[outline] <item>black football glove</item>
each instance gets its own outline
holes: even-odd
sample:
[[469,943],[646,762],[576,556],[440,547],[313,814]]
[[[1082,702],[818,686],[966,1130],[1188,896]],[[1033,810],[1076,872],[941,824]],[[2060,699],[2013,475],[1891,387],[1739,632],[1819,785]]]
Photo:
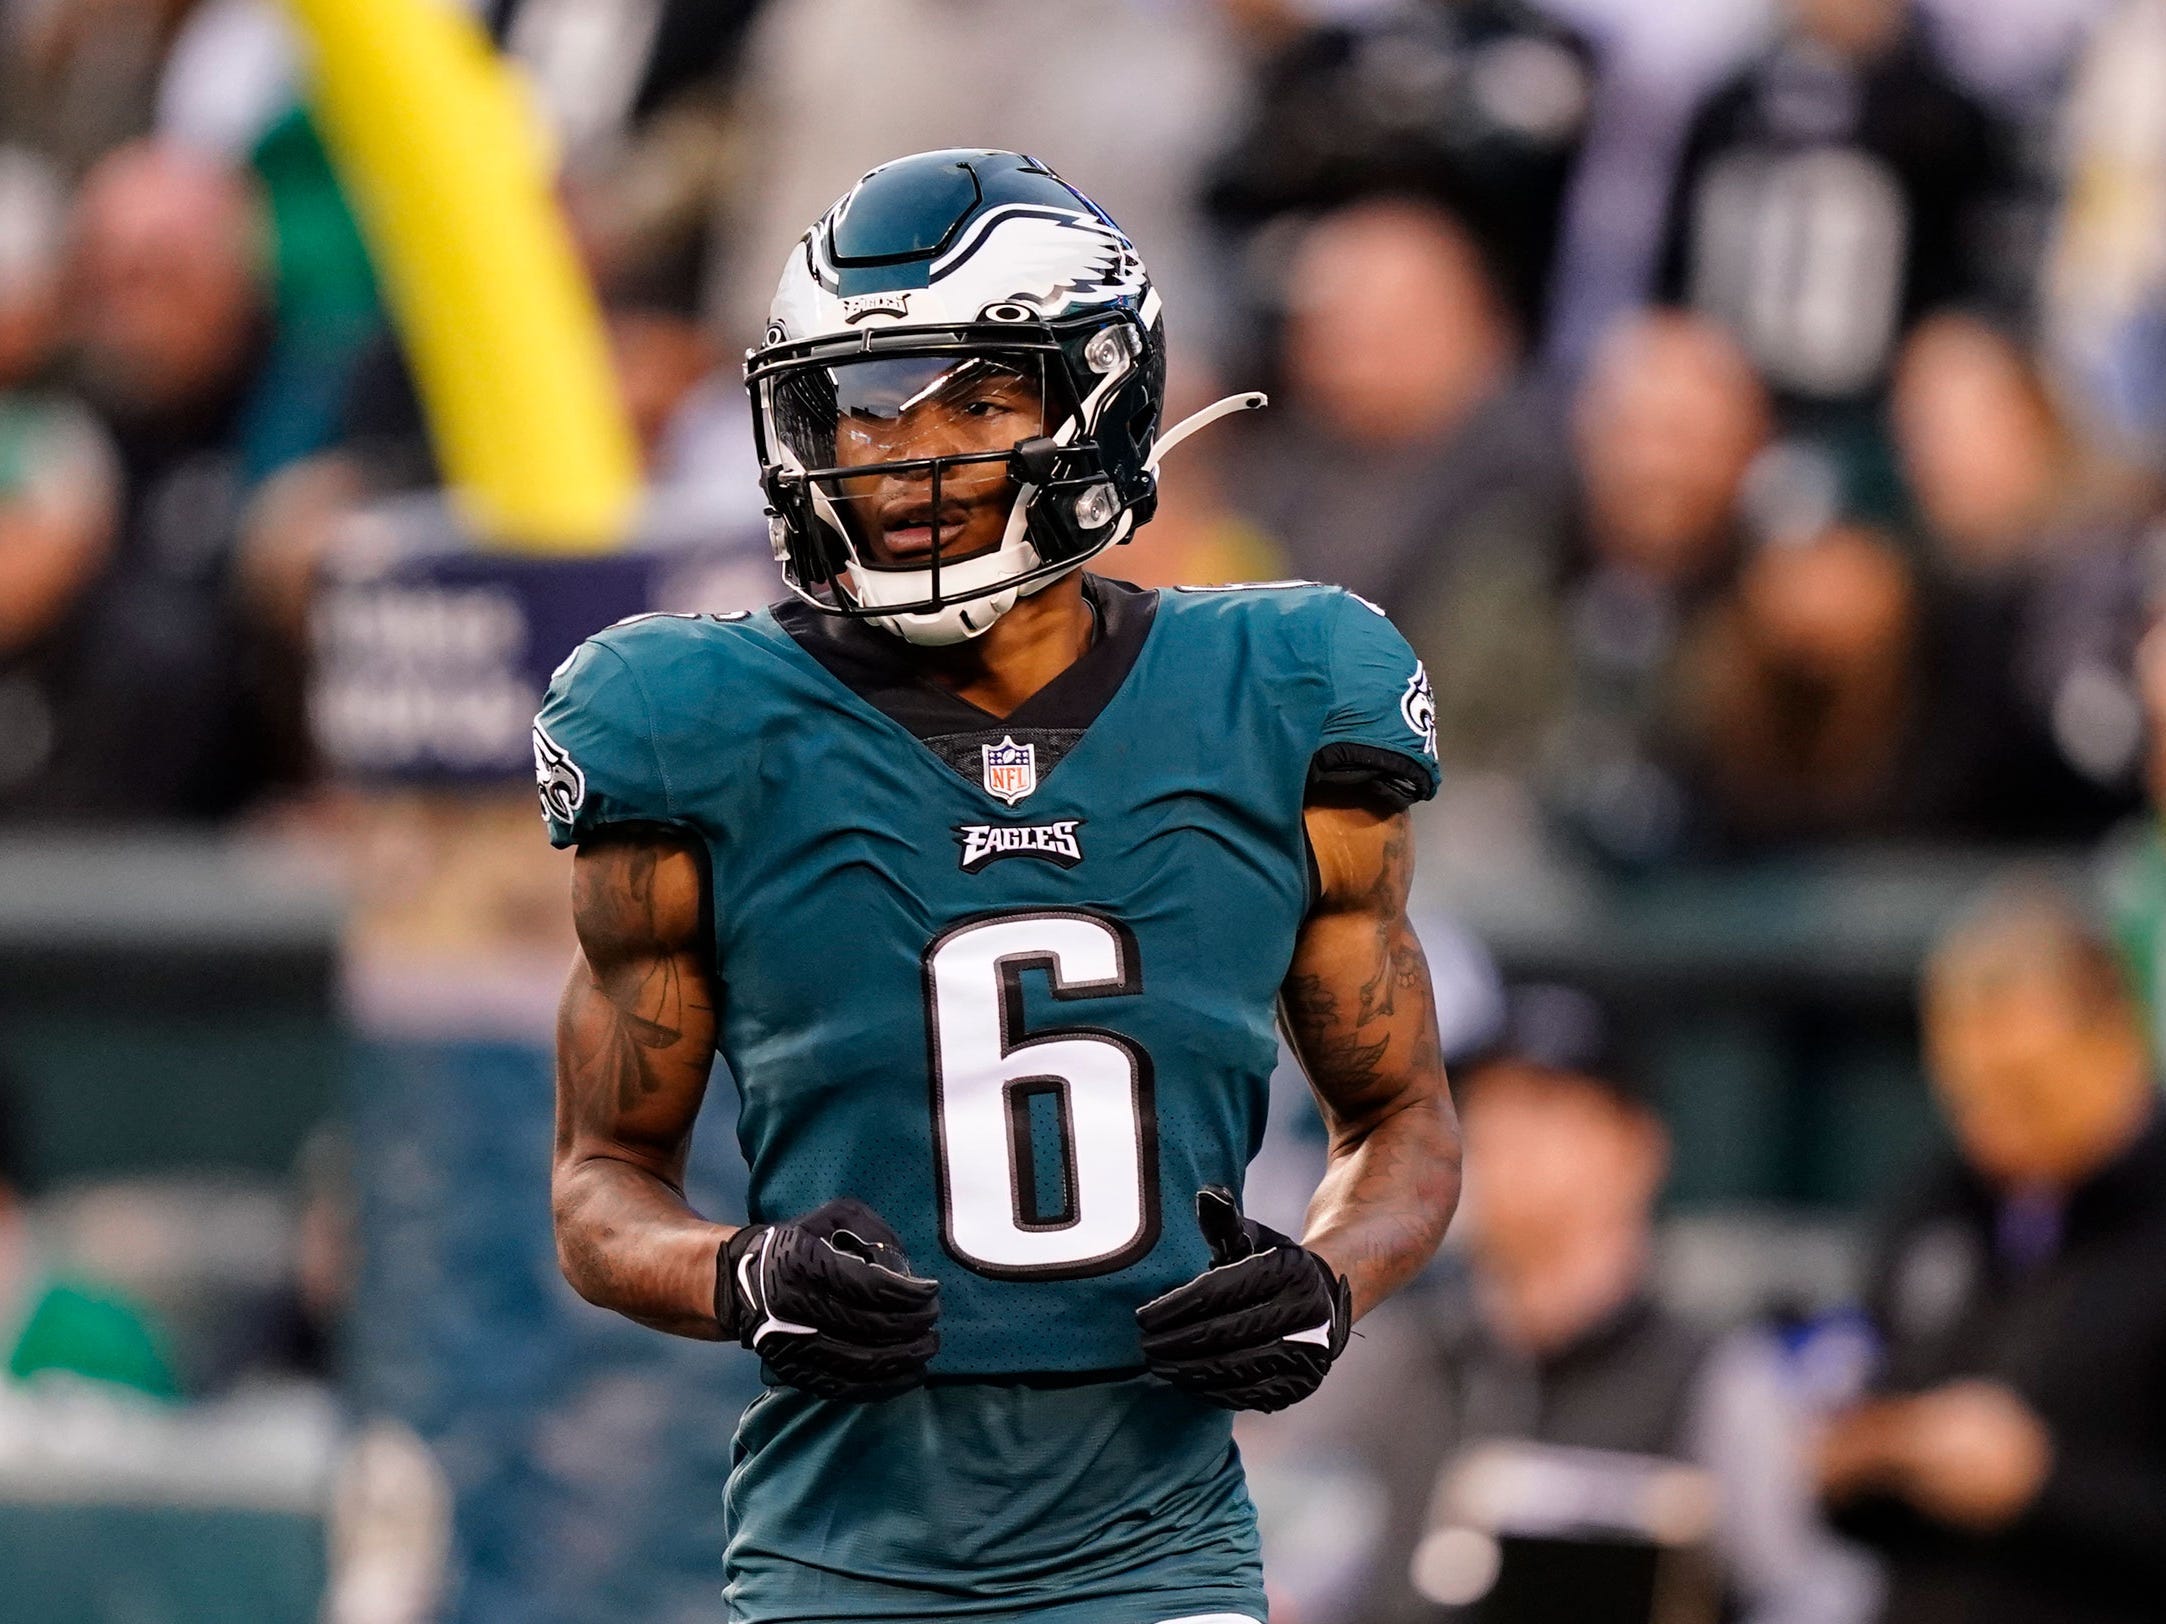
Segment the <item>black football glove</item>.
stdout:
[[718,1253],[715,1310],[724,1335],[759,1353],[777,1380],[820,1397],[864,1402],[892,1397],[920,1385],[937,1347],[937,1282],[912,1275],[898,1238],[885,1222],[861,1202],[846,1198],[830,1201],[794,1223],[747,1225],[725,1242]]
[[1352,1320],[1350,1286],[1320,1257],[1286,1236],[1241,1215],[1230,1190],[1208,1185],[1196,1197],[1197,1220],[1210,1249],[1213,1266],[1205,1273],[1136,1309],[1145,1359],[1152,1372],[1194,1396],[1226,1409],[1278,1411],[1312,1394],[1349,1339]]

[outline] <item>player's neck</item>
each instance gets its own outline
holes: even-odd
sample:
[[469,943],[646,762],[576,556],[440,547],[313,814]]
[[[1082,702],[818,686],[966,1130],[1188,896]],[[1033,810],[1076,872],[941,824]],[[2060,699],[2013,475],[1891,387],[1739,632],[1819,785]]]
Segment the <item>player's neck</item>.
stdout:
[[1094,642],[1096,616],[1083,594],[1079,572],[1070,574],[1039,593],[1021,599],[982,636],[952,647],[920,649],[925,677],[997,717],[1006,718],[1082,656]]

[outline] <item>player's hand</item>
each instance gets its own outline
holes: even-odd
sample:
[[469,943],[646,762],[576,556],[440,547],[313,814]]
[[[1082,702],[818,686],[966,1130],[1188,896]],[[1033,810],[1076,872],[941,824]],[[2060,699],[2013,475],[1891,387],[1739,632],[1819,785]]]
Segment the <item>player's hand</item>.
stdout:
[[1346,1345],[1353,1321],[1350,1288],[1323,1258],[1284,1235],[1241,1215],[1230,1190],[1209,1185],[1196,1196],[1197,1217],[1214,1264],[1207,1272],[1136,1309],[1146,1362],[1153,1373],[1199,1398],[1224,1408],[1276,1411],[1310,1396]]
[[715,1308],[723,1333],[760,1354],[775,1378],[822,1398],[869,1401],[892,1397],[920,1385],[937,1347],[938,1283],[913,1275],[898,1238],[887,1224],[861,1202],[847,1198],[830,1201],[794,1223],[746,1225],[725,1242],[718,1253]]

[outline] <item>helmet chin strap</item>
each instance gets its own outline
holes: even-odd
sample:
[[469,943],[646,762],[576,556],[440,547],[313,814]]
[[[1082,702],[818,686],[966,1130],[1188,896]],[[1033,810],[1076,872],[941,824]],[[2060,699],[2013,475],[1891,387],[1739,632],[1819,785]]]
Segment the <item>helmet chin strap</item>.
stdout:
[[980,636],[1014,605],[1019,592],[1012,588],[930,612],[868,617],[871,624],[916,646],[933,647],[951,646]]
[[[934,611],[868,617],[872,625],[919,646],[949,646],[981,635],[1018,600],[1019,590],[1013,587],[948,604]],[[1041,563],[1036,549],[1027,539],[1029,508],[1035,488],[1024,486],[1013,501],[1000,545],[985,554],[943,567],[939,572],[943,589],[965,592],[1028,571]],[[881,602],[918,602],[932,595],[932,570],[858,571],[852,583],[853,594],[864,607],[877,608]]]
[[[1080,558],[1073,566],[1023,587],[1001,590],[947,605],[936,611],[868,617],[873,625],[919,646],[949,646],[981,636],[1022,597],[1042,592],[1089,560]],[[942,583],[970,591],[973,576],[983,576],[987,582],[1030,571],[1040,563],[1036,548],[1026,539],[1030,506],[1037,492],[1027,485],[1017,493],[1000,546],[989,552],[941,569]],[[1236,412],[1258,410],[1269,403],[1263,391],[1248,391],[1222,399],[1186,418],[1158,438],[1143,467],[1153,474],[1166,454],[1201,429]],[[904,602],[921,601],[932,594],[930,570],[903,571],[859,572],[851,590],[863,606],[877,608],[881,599]],[[1125,513],[1110,546],[1125,538],[1132,527],[1132,517]]]

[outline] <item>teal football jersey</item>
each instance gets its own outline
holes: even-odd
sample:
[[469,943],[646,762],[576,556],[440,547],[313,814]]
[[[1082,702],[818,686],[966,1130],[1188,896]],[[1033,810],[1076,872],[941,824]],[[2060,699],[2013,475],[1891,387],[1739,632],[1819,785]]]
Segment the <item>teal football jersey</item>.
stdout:
[[732,1596],[745,1619],[1043,1617],[1054,1600],[1101,1624],[1166,1617],[1258,1605],[1253,1528],[1225,1417],[1143,1377],[1134,1308],[1208,1266],[1191,1205],[1205,1183],[1239,1188],[1262,1131],[1279,992],[1314,885],[1301,811],[1315,782],[1359,783],[1401,804],[1435,791],[1433,702],[1420,664],[1380,612],[1342,590],[1306,585],[1151,593],[1087,577],[1101,632],[1083,658],[1003,720],[920,678],[907,644],[795,604],[739,617],[644,617],[590,639],[559,669],[535,731],[537,777],[553,841],[566,846],[613,824],[668,824],[691,835],[709,862],[721,1050],[739,1089],[752,1218],[780,1222],[847,1194],[878,1210],[941,1289],[940,1350],[927,1391],[878,1406],[834,1405],[775,1388],[747,1416],[730,1491]]

